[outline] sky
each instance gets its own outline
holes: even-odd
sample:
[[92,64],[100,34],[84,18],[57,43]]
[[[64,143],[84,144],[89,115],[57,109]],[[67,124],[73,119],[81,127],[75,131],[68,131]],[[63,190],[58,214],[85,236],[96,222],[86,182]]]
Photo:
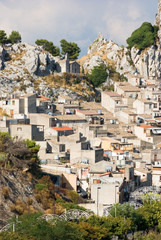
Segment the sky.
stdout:
[[69,42],[76,42],[81,49],[80,57],[86,55],[88,47],[98,36],[100,32],[108,40],[112,40],[120,45],[126,45],[126,40],[134,30],[141,26],[144,21],[154,23],[155,16],[157,12],[158,0],[0,0],[0,29],[5,30],[8,36],[12,30],[19,31],[22,37],[22,42],[26,42],[32,44],[38,39],[46,39],[53,42],[58,47],[61,39],[65,39]]

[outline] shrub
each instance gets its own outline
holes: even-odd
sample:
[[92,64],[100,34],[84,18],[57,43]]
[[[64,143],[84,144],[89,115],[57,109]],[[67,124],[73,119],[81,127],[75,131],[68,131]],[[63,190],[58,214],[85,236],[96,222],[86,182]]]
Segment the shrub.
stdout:
[[3,187],[2,190],[2,194],[6,200],[9,196],[10,192],[10,191],[8,187]]
[[107,71],[107,67],[103,64],[98,65],[100,66],[95,66],[92,70],[90,75],[89,73],[89,80],[93,83],[94,87],[98,87],[103,83],[106,81],[108,75]]
[[39,191],[37,192],[44,190],[42,189],[47,189],[47,186],[43,184],[36,184],[35,187],[36,191]]

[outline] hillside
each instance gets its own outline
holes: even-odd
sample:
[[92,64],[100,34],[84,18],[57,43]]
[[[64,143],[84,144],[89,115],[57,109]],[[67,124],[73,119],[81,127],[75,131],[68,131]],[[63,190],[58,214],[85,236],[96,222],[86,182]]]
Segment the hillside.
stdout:
[[108,41],[104,38],[102,34],[99,34],[98,38],[88,47],[87,55],[78,60],[85,72],[90,72],[93,67],[101,64],[102,63],[107,66],[111,66],[117,70],[120,74],[124,74],[127,77],[133,73],[137,70],[143,78],[156,77],[161,77],[161,67],[160,63],[161,53],[160,49],[161,47],[159,41],[156,44],[149,47],[142,51],[134,47],[130,50],[128,47],[120,46],[112,41]]
[[57,57],[53,57],[51,54],[44,50],[42,46],[32,45],[25,43],[19,43],[17,44],[0,47],[0,94],[9,93],[13,93],[13,92],[21,94],[21,92],[29,93],[34,91],[46,96],[50,97],[50,96],[62,94],[69,95],[74,98],[81,99],[79,98],[91,99],[94,94],[93,88],[91,84],[89,83],[88,78],[83,75],[78,76],[73,74],[60,73],[56,73],[56,67],[57,61],[61,58]]
[[[0,187],[1,191],[0,196],[0,228],[8,223],[7,222],[7,221],[10,217],[15,215],[14,207],[15,205],[15,210],[20,213],[23,212],[23,207],[25,203],[25,207],[26,211],[28,211],[32,213],[38,210],[43,212],[43,210],[42,206],[38,203],[34,195],[33,194],[34,185],[35,183],[29,174],[19,171],[9,170],[5,170],[1,168],[0,171]],[[32,206],[29,204],[27,209],[27,202],[32,200]],[[17,211],[16,208],[16,202],[17,204]]]

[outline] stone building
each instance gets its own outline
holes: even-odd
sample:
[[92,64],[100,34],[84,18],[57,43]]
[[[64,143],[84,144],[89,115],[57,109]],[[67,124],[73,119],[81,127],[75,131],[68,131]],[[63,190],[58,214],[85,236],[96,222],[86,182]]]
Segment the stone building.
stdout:
[[56,71],[59,73],[80,73],[80,65],[75,61],[71,61],[70,63],[68,54],[66,54],[64,59],[61,59],[56,62]]

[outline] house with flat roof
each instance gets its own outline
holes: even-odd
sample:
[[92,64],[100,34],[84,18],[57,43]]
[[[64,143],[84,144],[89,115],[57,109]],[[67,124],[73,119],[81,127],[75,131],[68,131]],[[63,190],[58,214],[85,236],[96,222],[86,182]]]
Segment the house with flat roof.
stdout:
[[67,126],[73,128],[77,128],[75,127],[81,126],[85,123],[87,122],[86,119],[75,114],[72,115],[72,114],[67,115],[69,114],[65,115],[59,115],[55,116],[55,127],[57,124],[61,124],[63,126]]
[[0,101],[0,109],[1,107],[3,111],[9,115],[12,116],[16,114],[26,114],[26,115],[30,113],[35,113],[37,112],[36,107],[36,94],[32,94],[27,94],[23,96],[18,96],[14,94],[10,95],[9,95],[5,98],[1,98]]
[[137,114],[129,109],[124,109],[124,110],[116,112],[115,114],[115,118],[116,116],[118,120],[119,118],[119,122],[120,121],[126,124],[136,123],[137,115]]
[[11,124],[9,127],[9,132],[12,138],[20,139],[26,139],[38,141],[44,141],[44,126],[42,125],[23,124]]
[[127,107],[127,106],[123,104],[121,95],[115,92],[101,92],[101,105],[110,112],[114,113],[123,109],[126,109]]
[[115,151],[120,150],[124,152],[125,151],[131,151],[129,152],[133,151],[133,144],[131,143],[118,141],[118,140],[108,137],[102,137],[100,138],[102,142],[102,147],[104,150],[105,152],[106,150]]
[[73,129],[67,126],[62,126],[60,127],[51,127],[45,130],[45,136],[48,137],[52,136],[57,138],[57,139],[61,136],[67,136],[73,134]]
[[144,141],[155,144],[159,143],[161,140],[161,128],[159,128],[149,125],[142,124],[139,126],[134,126],[134,134],[139,138]]
[[133,104],[133,108],[135,109],[137,114],[152,114],[156,115],[155,114],[160,112],[159,107],[159,103],[156,101],[144,99],[139,99],[135,100]]
[[120,83],[116,82],[115,85],[115,91],[120,95],[123,97],[127,98],[131,98],[136,99],[140,97],[140,88],[136,87],[137,86],[132,86],[130,83],[126,82],[122,82]]

